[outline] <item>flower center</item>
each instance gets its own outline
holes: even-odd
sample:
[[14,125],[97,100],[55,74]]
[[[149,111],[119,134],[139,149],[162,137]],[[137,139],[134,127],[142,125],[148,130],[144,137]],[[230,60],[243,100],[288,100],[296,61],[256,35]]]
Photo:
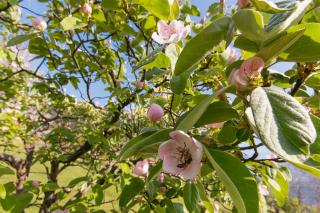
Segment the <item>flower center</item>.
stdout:
[[179,156],[178,161],[179,159],[179,164],[176,166],[179,168],[184,168],[188,166],[192,161],[192,156],[189,150],[186,146],[186,144],[184,144],[184,147],[178,147],[177,149]]

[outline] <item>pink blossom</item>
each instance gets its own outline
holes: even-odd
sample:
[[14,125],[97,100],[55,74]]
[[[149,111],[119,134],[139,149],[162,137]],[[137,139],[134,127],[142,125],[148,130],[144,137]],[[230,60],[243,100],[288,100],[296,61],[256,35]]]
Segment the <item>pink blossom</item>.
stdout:
[[47,24],[44,20],[40,19],[36,19],[38,18],[32,20],[32,24],[35,29],[39,31],[43,31],[47,28]]
[[82,6],[82,10],[86,15],[91,16],[92,12],[92,7],[87,3],[86,3]]
[[163,161],[163,167],[164,171],[174,175],[181,176],[183,179],[188,180],[194,179],[200,172],[202,155],[202,146],[199,142],[182,131],[178,130],[170,133],[171,139],[161,144],[158,150],[158,154]]
[[269,194],[269,192],[267,186],[261,183],[258,184],[259,193],[264,196],[268,196]]
[[189,25],[184,27],[184,23],[181,21],[174,20],[169,24],[162,20],[160,20],[157,25],[158,31],[158,33],[154,32],[152,35],[153,39],[160,44],[172,43],[176,43],[183,39],[190,33],[191,29]]
[[237,3],[238,1],[238,6],[239,8],[243,8],[247,6],[249,4],[249,0],[238,0]]
[[234,85],[235,85],[238,91],[243,91],[247,90],[251,80],[255,78],[260,76],[260,74],[264,67],[264,61],[260,58],[255,56],[243,62],[240,68],[241,69],[234,69],[230,74],[228,80],[229,84]]
[[148,110],[147,113],[147,117],[148,117],[150,121],[155,122],[161,120],[161,119],[164,115],[164,111],[163,111],[162,107],[157,104],[152,104]]
[[144,161],[138,161],[132,171],[135,174],[139,176],[144,176],[146,173],[147,175],[147,173],[149,169],[149,164],[147,160],[142,160]]
[[158,176],[157,180],[160,182],[164,182],[165,177],[164,173],[160,173]]
[[207,124],[206,127],[209,128],[215,129],[218,128],[222,128],[224,124],[224,122],[219,122],[221,123],[215,123]]

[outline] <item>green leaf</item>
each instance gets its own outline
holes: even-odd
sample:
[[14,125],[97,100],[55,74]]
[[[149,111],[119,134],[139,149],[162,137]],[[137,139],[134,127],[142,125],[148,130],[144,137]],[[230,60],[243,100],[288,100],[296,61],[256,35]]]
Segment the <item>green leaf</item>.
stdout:
[[1,199],[5,199],[6,195],[6,190],[3,184],[0,184],[0,197]]
[[280,37],[267,46],[261,49],[257,54],[257,56],[261,57],[264,61],[265,62],[265,66],[272,64],[281,53],[289,48],[297,42],[297,41],[304,33],[304,29],[302,29],[295,32],[289,33],[286,35]]
[[239,159],[234,157],[231,155],[224,152],[211,149],[204,147],[205,153],[209,161],[215,169],[218,177],[224,185],[231,197],[238,212],[241,213],[259,213],[259,198],[258,193],[257,184],[255,179],[245,166]]
[[288,5],[284,6],[287,8],[292,8],[294,5],[295,9],[290,11],[278,14],[274,14],[271,18],[266,28],[267,33],[266,34],[266,39],[264,40],[271,40],[279,35],[283,32],[287,30],[292,25],[297,23],[303,16],[308,7],[312,1],[313,0],[306,0],[302,1],[287,1],[283,3]]
[[32,34],[23,35],[19,35],[15,37],[8,41],[7,46],[8,47],[20,44],[31,39],[36,37],[37,35],[36,33],[32,33]]
[[320,90],[320,72],[314,72],[316,73],[311,73],[313,74],[309,75],[305,82],[306,85],[314,89],[319,90]]
[[169,2],[169,0],[152,0],[154,1],[146,0],[134,0],[133,2],[142,6],[151,13],[159,18],[159,19],[164,20],[173,20],[177,18],[180,12],[179,9],[179,5],[177,1],[178,0],[173,0],[171,5]]
[[48,48],[46,43],[43,39],[39,37],[35,37],[29,41],[29,46],[28,48],[30,53],[42,56],[46,56],[50,54],[49,53]]
[[101,5],[105,8],[111,10],[116,10],[119,6],[119,2],[120,4],[119,0],[102,0],[102,1]]
[[203,126],[207,124],[216,123],[227,121],[233,119],[238,118],[239,116],[236,110],[232,108],[229,104],[225,102],[219,101],[220,102],[215,102],[209,105],[206,110],[199,119],[195,125],[195,127],[199,127]]
[[198,105],[194,108],[178,123],[176,128],[177,130],[181,130],[186,132],[192,128],[198,121],[205,112],[213,99],[234,87],[230,86],[224,88],[213,95],[205,97]]
[[198,180],[196,184],[197,184],[197,188],[201,199],[205,207],[208,212],[209,213],[214,213],[214,208],[206,194],[205,188],[204,187],[202,183]]
[[133,66],[133,70],[135,71],[140,68],[144,66],[153,62],[157,57],[161,52],[162,54],[163,47],[161,47],[157,49],[152,52],[147,56],[138,62],[134,68]]
[[234,46],[240,49],[245,50],[251,52],[258,52],[259,48],[256,43],[248,39],[241,35],[237,37],[234,43]]
[[129,184],[124,187],[119,197],[119,206],[122,207],[126,206],[129,202],[132,199],[140,192],[144,189],[144,181],[143,181],[139,178],[132,178]]
[[155,67],[160,68],[166,68],[170,66],[170,60],[164,53],[160,52],[152,62],[143,66],[144,69],[150,69]]
[[251,0],[251,1],[253,4],[257,9],[257,10],[268,13],[278,13],[294,9],[292,8],[281,8],[277,6],[274,2],[266,0]]
[[16,195],[15,200],[15,206],[13,210],[10,212],[23,212],[23,211],[31,202],[33,198],[33,194],[29,193],[22,193],[24,194]]
[[171,81],[171,87],[174,93],[182,93],[186,85],[186,83],[191,73],[196,69],[199,62],[216,46],[222,41],[226,39],[229,30],[229,26],[231,23],[231,18],[227,17],[223,17],[214,21],[188,42],[181,53],[176,64],[174,73],[173,77]]
[[185,205],[189,212],[195,212],[193,211],[197,208],[200,197],[197,187],[193,182],[189,181],[185,184],[183,192],[183,196]]
[[69,17],[65,17],[60,23],[63,29],[63,30],[67,31],[68,30],[72,30],[81,28],[86,26],[87,24],[83,22],[79,18],[71,16],[67,16]]
[[311,148],[311,153],[314,154],[320,154],[320,118],[314,115],[310,115],[312,121],[315,127],[317,134],[317,140],[312,144],[310,148]]
[[164,129],[154,132],[147,132],[140,135],[132,139],[127,143],[125,145],[122,149],[120,155],[119,154],[119,159],[123,160],[151,146],[157,145],[164,141],[168,140],[170,139],[169,134],[172,130],[170,129]]
[[161,161],[158,161],[156,165],[150,170],[148,178],[148,181],[150,181],[156,178],[159,174],[162,168],[163,161],[159,160]]
[[282,54],[280,55],[281,59],[286,60],[284,61],[306,62],[314,62],[320,60],[320,39],[319,35],[320,27],[320,23],[305,23],[307,24],[303,24],[297,25],[288,29],[288,32],[292,32],[296,31],[300,29],[305,29],[303,36],[302,36],[289,48]]
[[268,178],[267,181],[268,184],[271,188],[274,196],[278,205],[278,206],[282,207],[284,204],[286,198],[287,198],[289,190],[289,183],[285,176],[281,173],[281,172],[277,171],[275,177],[276,178]]
[[231,144],[235,142],[237,138],[236,133],[237,135],[237,128],[231,125],[227,125],[229,124],[225,125],[224,125],[220,132],[219,131],[218,139],[220,143],[226,145]]
[[15,173],[11,168],[4,165],[0,164],[0,177],[4,175],[14,175]]
[[242,36],[246,37],[246,38],[259,44],[265,39],[265,34],[263,16],[259,12],[252,9],[243,9],[239,10],[234,14],[232,18],[233,18],[236,28],[241,32]]
[[295,99],[286,93],[272,88],[256,88],[251,95],[251,106],[257,130],[261,140],[273,151],[285,159],[299,159],[300,157],[304,158],[304,153],[309,155],[309,145],[315,141],[317,136],[315,129],[306,109]]

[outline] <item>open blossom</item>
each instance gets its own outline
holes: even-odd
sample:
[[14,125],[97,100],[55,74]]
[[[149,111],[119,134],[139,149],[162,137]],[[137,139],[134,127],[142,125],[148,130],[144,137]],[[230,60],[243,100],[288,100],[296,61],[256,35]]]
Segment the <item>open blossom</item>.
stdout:
[[91,16],[92,12],[92,7],[87,3],[86,3],[82,6],[82,10],[86,15]]
[[147,175],[147,173],[149,169],[149,164],[147,160],[142,160],[144,161],[138,161],[132,171],[135,174],[139,176],[144,176],[146,173]]
[[181,21],[174,20],[169,24],[162,20],[160,20],[157,25],[158,31],[158,33],[154,32],[152,35],[153,39],[160,44],[172,43],[176,43],[183,39],[189,34],[191,29],[189,25],[184,27],[184,23]]
[[249,4],[249,0],[239,0],[237,1],[238,5],[239,8],[243,8],[247,6]]
[[162,108],[162,107],[157,104],[152,104],[149,108],[147,112],[147,117],[148,117],[150,121],[155,122],[161,120],[162,116],[163,118],[164,112]]
[[161,144],[158,150],[158,154],[163,161],[163,167],[164,171],[174,175],[180,176],[186,180],[191,180],[195,178],[199,174],[201,166],[202,152],[202,146],[199,142],[182,131],[178,130],[170,133],[171,139]]
[[37,19],[33,19],[32,22],[32,24],[35,29],[39,31],[43,31],[47,28],[47,24],[44,20],[36,18]]
[[250,83],[250,80],[260,76],[260,74],[264,67],[264,61],[260,58],[255,56],[243,62],[240,68],[241,69],[234,69],[230,74],[228,80],[229,84],[234,85],[235,85],[238,91],[243,91],[247,90]]

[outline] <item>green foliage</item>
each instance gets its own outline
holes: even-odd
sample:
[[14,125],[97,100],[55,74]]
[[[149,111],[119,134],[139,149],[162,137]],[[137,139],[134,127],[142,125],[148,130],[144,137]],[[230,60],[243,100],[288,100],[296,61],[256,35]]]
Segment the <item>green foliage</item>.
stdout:
[[[0,212],[52,212],[56,210],[75,212],[206,212],[229,212],[250,213],[280,210],[291,212],[303,210],[299,206],[316,212],[316,208],[308,208],[289,196],[291,176],[284,161],[320,178],[320,77],[319,2],[310,0],[273,2],[268,0],[253,0],[244,8],[237,8],[228,2],[214,3],[206,11],[200,9],[189,0],[135,0],[131,1],[113,0],[92,1],[78,0],[33,1],[31,5],[14,0],[0,1]],[[163,108],[164,115],[156,122],[151,122],[149,108],[155,102]],[[49,26],[40,32],[32,26],[32,19],[39,15]],[[165,155],[159,158],[158,147],[166,141]],[[264,63],[263,69],[258,62],[246,60],[254,56],[260,57]],[[196,173],[191,181],[184,176],[185,172]],[[84,2],[91,6],[92,12],[83,10]],[[149,164],[133,169],[140,160]],[[162,37],[165,42],[155,42],[155,35]],[[276,156],[264,156],[267,148]],[[194,16],[205,17],[199,22],[194,20]],[[175,130],[180,130],[179,134],[169,134]],[[42,11],[33,11],[36,7]]]

